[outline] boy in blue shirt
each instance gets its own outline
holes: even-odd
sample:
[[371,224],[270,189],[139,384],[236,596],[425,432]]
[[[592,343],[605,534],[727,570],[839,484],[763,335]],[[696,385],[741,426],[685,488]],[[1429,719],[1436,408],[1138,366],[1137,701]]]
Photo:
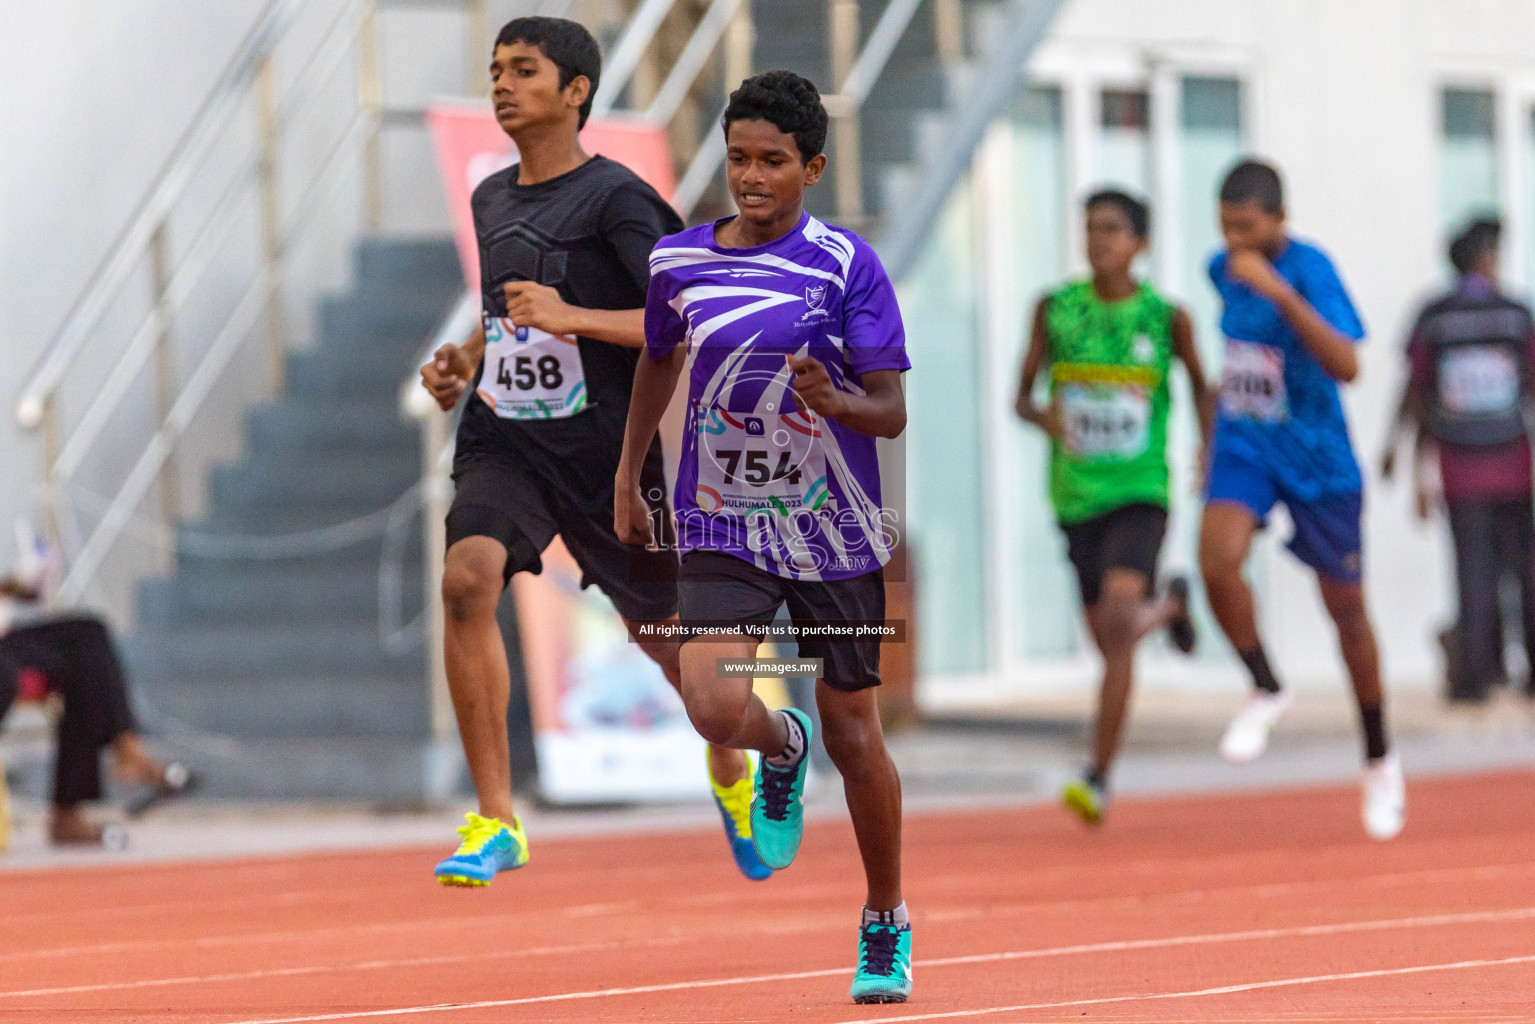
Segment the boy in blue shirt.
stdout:
[[1209,274],[1224,304],[1220,329],[1227,338],[1221,397],[1207,480],[1200,557],[1212,611],[1251,674],[1255,692],[1225,733],[1220,749],[1229,763],[1246,763],[1258,757],[1291,699],[1270,668],[1258,634],[1252,596],[1241,574],[1254,536],[1275,504],[1283,501],[1295,526],[1290,551],[1317,573],[1322,598],[1335,624],[1360,711],[1365,741],[1363,816],[1367,833],[1380,840],[1398,835],[1406,813],[1400,762],[1387,750],[1378,652],[1362,589],[1361,529],[1362,480],[1340,401],[1338,383],[1353,381],[1360,370],[1355,345],[1365,336],[1362,323],[1330,259],[1319,249],[1287,234],[1282,182],[1276,169],[1259,161],[1243,161],[1230,172],[1220,191],[1220,220],[1228,249],[1213,258]]

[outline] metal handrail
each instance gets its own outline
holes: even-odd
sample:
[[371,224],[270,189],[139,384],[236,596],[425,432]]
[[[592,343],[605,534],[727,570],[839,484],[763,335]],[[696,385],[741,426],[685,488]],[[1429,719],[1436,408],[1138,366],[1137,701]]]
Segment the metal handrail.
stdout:
[[686,98],[696,79],[742,4],[742,0],[713,0],[645,113],[646,119],[661,125],[668,125]]
[[[840,89],[823,97],[823,102],[832,117],[855,118],[881,74],[923,0],[891,0],[882,13]],[[692,158],[679,183],[672,202],[684,218],[690,217],[724,160],[726,149],[721,133],[712,130]]]
[[831,99],[830,104],[848,103],[855,111],[860,109],[888,62],[922,0],[891,0],[876,24],[852,69],[838,91],[837,98]]
[[[148,491],[176,445],[262,312],[267,282],[257,272],[240,301],[202,357],[162,422],[71,565],[58,590],[58,600],[67,604],[78,600],[130,520],[132,512]],[[282,247],[289,248],[316,224],[312,214],[344,184],[351,166],[341,158],[350,152],[352,165],[361,159],[361,140],[368,126],[368,115],[360,114],[328,155],[321,170],[295,208],[282,233]]]
[[[168,527],[179,515],[179,496],[171,464],[179,443],[264,313],[271,379],[280,385],[286,346],[283,325],[284,280],[295,249],[325,226],[316,213],[331,206],[364,161],[367,223],[376,225],[378,208],[377,139],[385,120],[377,65],[376,12],[381,0],[338,0],[296,47],[279,96],[275,71],[279,48],[315,0],[268,0],[143,198],[46,349],[15,407],[22,426],[42,430],[48,518],[57,531],[66,485],[80,473],[148,366],[156,367],[159,408],[149,439],[126,464],[126,475],[89,530],[71,543],[70,567],[55,599],[69,603],[82,598],[158,478],[162,518]],[[213,339],[198,353],[188,377],[175,379],[174,322],[245,221],[241,210],[254,185],[262,223],[257,267],[241,284],[233,312],[220,315]],[[282,139],[354,58],[358,65],[357,109],[312,170],[286,184],[287,204],[278,189]],[[81,410],[59,437],[59,394],[128,282],[146,266],[151,270],[154,301],[109,360],[104,379],[93,376]],[[185,202],[214,166],[228,167],[227,180],[213,180],[211,206]],[[252,103],[257,119],[257,141],[226,145]],[[187,243],[173,259],[167,243],[173,219],[186,221]],[[469,17],[484,16],[481,4],[463,0]],[[545,0],[541,8],[563,9],[570,0]]]
[[990,125],[1015,94],[1030,55],[1043,39],[1064,0],[1012,0],[1013,8],[1002,39],[991,54],[977,84],[938,148],[939,156],[922,177],[912,201],[905,205],[902,216],[891,224],[875,245],[892,279],[900,279],[915,262],[949,195],[970,163],[971,155],[982,141]]
[[603,116],[611,110],[643,58],[645,51],[667,15],[675,5],[676,0],[644,0],[632,16],[621,38],[603,70],[597,92],[593,99],[591,116]]
[[270,0],[157,176],[157,183],[88,281],[19,398],[15,413],[22,428],[34,431],[42,422],[46,405],[64,379],[76,355],[132,273],[138,261],[147,250],[159,224],[193,182],[196,169],[233,116],[235,104],[255,75],[260,58],[283,36],[304,0]]

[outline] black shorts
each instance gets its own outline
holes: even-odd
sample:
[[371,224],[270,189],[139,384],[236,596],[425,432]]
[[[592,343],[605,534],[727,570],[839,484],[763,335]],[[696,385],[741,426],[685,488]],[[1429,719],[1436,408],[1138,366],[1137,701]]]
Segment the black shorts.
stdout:
[[642,622],[666,621],[677,612],[677,565],[671,513],[665,499],[666,485],[659,445],[649,452],[641,471],[641,489],[660,513],[653,517],[661,543],[658,551],[621,542],[614,531],[611,489],[604,509],[583,508],[578,500],[561,496],[557,487],[539,479],[515,457],[478,448],[454,466],[455,496],[446,519],[448,548],[470,536],[487,536],[501,543],[509,551],[503,577],[507,582],[517,572],[541,573],[543,551],[558,534],[582,571],[582,588],[596,584],[625,619]]
[[1165,534],[1168,517],[1167,509],[1149,503],[1137,503],[1127,505],[1076,523],[1060,525],[1068,543],[1068,556],[1075,569],[1084,606],[1091,606],[1098,601],[1104,577],[1110,569],[1133,570],[1154,581],[1161,545]]
[[[825,581],[795,580],[775,575],[732,555],[714,551],[694,550],[682,556],[680,578],[681,619],[685,623],[738,623],[741,632],[760,640],[784,603],[796,628],[835,623],[885,620],[885,594],[883,569],[845,580]],[[823,681],[836,690],[851,692],[879,685],[880,640],[876,636],[854,639],[805,638],[799,641],[799,657],[824,659]]]

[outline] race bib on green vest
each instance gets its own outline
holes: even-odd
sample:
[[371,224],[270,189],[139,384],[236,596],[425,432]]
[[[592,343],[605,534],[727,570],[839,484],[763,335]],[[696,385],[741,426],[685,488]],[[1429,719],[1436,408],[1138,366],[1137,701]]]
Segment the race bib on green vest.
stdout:
[[1147,452],[1150,437],[1151,397],[1144,386],[1125,383],[1070,382],[1059,385],[1063,425],[1063,448],[1073,456],[1092,459],[1102,458],[1133,459]]

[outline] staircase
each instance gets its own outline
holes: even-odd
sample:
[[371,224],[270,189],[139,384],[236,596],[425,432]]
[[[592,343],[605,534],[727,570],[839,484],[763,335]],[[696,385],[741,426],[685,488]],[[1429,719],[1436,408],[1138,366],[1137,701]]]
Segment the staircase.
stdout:
[[[462,276],[452,242],[366,239],[356,247],[354,291],[322,301],[314,347],[288,355],[286,394],[247,414],[245,458],[213,471],[206,518],[182,528],[174,574],[139,584],[137,633],[125,642],[125,654],[149,730],[181,747],[207,776],[207,793],[219,797],[391,801],[421,798],[432,771],[425,648],[414,630],[402,650],[387,649],[380,631],[380,572],[385,517],[374,515],[349,536],[315,536],[281,556],[248,557],[260,543],[232,538],[281,536],[286,546],[301,534],[363,519],[402,500],[421,478],[421,443],[418,431],[397,412],[398,388],[443,315],[463,290]],[[420,519],[412,503],[396,524],[402,621],[408,623],[421,612],[424,591]]]
[[[861,135],[863,223],[846,225],[872,237],[888,211],[900,208],[909,195],[922,166],[938,146],[955,107],[966,100],[987,49],[1008,17],[1005,0],[960,0],[964,53],[953,57],[940,56],[932,6],[924,4],[913,17],[861,109]],[[811,78],[826,93],[832,92],[828,38],[829,5],[823,0],[776,0],[753,6],[757,34],[753,60],[757,69],[790,68]],[[835,176],[829,172],[820,185],[807,193],[807,207],[814,216],[839,223]],[[866,44],[886,5],[881,2],[860,3],[860,48]]]
[[[445,796],[464,786],[459,746],[432,740],[427,652],[420,630],[399,630],[386,642],[381,622],[409,623],[422,612],[426,572],[415,488],[422,479],[422,438],[397,412],[399,385],[464,288],[456,254],[450,241],[367,238],[356,246],[354,290],[322,301],[314,347],[287,355],[283,397],[247,413],[245,458],[213,471],[206,517],[179,528],[173,573],[139,583],[136,633],[123,643],[145,729],[195,763],[206,779],[206,794],[221,798],[346,800],[386,803]],[[861,109],[862,215],[846,225],[872,238],[891,226],[949,144],[949,129],[969,106],[987,59],[1017,7],[1006,0],[959,0],[964,40],[960,54],[940,55],[931,4],[924,3],[912,18]],[[757,0],[753,66],[795,68],[831,92],[827,0]],[[807,196],[811,213],[840,224],[833,174]],[[886,5],[872,0],[860,5],[860,47],[866,43]],[[381,566],[398,581],[399,607],[381,608]],[[393,544],[383,534],[389,509],[395,509]]]

